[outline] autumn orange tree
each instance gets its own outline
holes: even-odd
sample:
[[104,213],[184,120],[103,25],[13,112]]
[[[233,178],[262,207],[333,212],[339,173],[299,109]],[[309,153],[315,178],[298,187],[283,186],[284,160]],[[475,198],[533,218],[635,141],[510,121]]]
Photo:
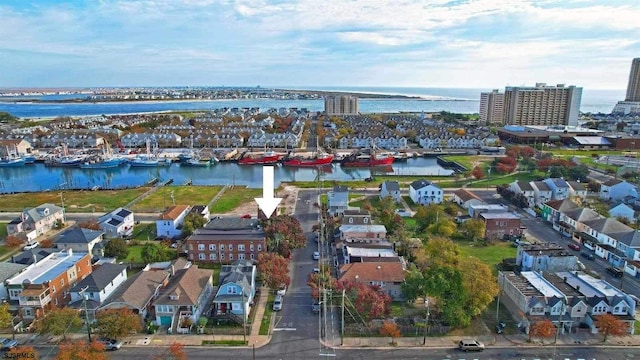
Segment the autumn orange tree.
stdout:
[[485,176],[484,172],[480,166],[475,166],[472,171],[471,174],[473,177],[479,180],[484,178]]
[[623,336],[629,334],[629,324],[625,322],[620,320],[613,315],[609,314],[605,314],[596,317],[595,325],[599,332],[603,334],[603,342],[607,342],[608,336]]
[[100,226],[97,220],[88,220],[86,221],[77,223],[78,227],[93,230],[100,230]]
[[395,339],[401,336],[401,332],[396,323],[389,321],[385,321],[381,327],[379,331],[380,335],[385,336],[389,336],[391,339],[391,344],[395,346]]
[[545,320],[535,322],[530,326],[529,331],[529,341],[531,341],[533,337],[541,338],[545,339],[551,338],[556,335],[557,330],[554,324],[548,319],[543,319]]
[[54,240],[51,238],[47,238],[40,241],[40,247],[45,248],[53,248],[54,246]]
[[5,245],[8,247],[13,248],[21,246],[24,243],[23,240],[16,236],[12,235],[8,235],[5,239]]
[[129,309],[123,308],[118,309],[107,309],[98,312],[96,316],[96,332],[100,334],[101,336],[112,339],[120,339],[126,336],[132,332],[139,332],[142,328],[142,324],[139,316]]
[[58,353],[54,359],[59,360],[107,360],[107,355],[103,344],[95,341],[88,343],[83,340],[78,341],[66,341],[61,343],[58,347]]
[[13,348],[12,348],[6,353],[4,357],[10,359],[21,359],[38,360],[39,356],[38,352],[33,347],[29,346],[18,346]]
[[278,288],[283,285],[288,286],[290,282],[289,269],[290,260],[276,253],[259,253],[257,260],[257,264],[260,280],[272,289]]
[[174,342],[167,348],[161,352],[153,356],[151,360],[187,360],[187,356],[184,350],[184,345],[180,343]]

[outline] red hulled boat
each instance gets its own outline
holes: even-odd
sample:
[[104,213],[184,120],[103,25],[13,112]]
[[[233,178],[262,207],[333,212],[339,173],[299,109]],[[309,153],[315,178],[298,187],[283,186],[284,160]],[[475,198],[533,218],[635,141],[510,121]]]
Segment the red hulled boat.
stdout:
[[347,167],[376,167],[389,166],[393,163],[394,159],[393,155],[389,154],[381,155],[377,154],[373,149],[370,154],[363,154],[359,152],[354,153],[347,156],[341,161],[341,165]]
[[295,157],[295,158],[288,159],[283,162],[283,165],[287,166],[298,167],[315,167],[327,165],[331,164],[333,160],[334,156],[330,154],[324,153],[319,153],[315,156],[310,158]]
[[277,163],[281,159],[283,155],[276,153],[272,151],[266,151],[263,155],[253,156],[251,155],[245,156],[239,160],[238,159],[238,164],[243,165],[266,164],[272,164]]

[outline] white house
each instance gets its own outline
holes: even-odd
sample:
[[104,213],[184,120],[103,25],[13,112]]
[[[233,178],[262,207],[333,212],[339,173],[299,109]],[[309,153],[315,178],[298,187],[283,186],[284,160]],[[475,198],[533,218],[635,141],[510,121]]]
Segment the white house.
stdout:
[[462,188],[453,192],[451,200],[465,209],[469,209],[470,206],[475,205],[480,205],[484,203],[478,196],[466,189]]
[[349,194],[348,187],[344,186],[334,186],[333,191],[328,193],[328,211],[332,216],[336,216],[343,215],[344,211],[348,209],[348,200]]
[[98,221],[100,227],[107,237],[119,237],[130,236],[133,234],[134,222],[134,215],[132,211],[122,208],[118,208],[113,211],[100,217]]
[[628,205],[624,203],[620,202],[612,205],[609,210],[609,216],[617,218],[624,218],[632,222],[636,222],[635,211]]
[[516,194],[523,194],[527,198],[528,202],[528,207],[532,209],[535,205],[535,190],[529,182],[521,181],[515,181],[510,184],[510,190]]
[[156,222],[156,231],[157,236],[162,237],[173,238],[179,236],[181,233],[181,228],[185,218],[191,207],[187,205],[176,205],[168,208],[160,217]]
[[[71,300],[69,305],[74,308],[82,309],[86,306],[87,310],[90,315],[95,315],[95,312],[106,299],[123,283],[127,280],[127,265],[106,263],[96,268],[86,277],[69,289]],[[82,302],[86,296],[86,304]]]
[[24,210],[19,218],[7,225],[7,230],[9,235],[24,231],[28,239],[32,240],[41,235],[54,228],[58,222],[64,223],[64,208],[49,203],[45,203],[37,207]]
[[575,181],[568,181],[567,183],[569,184],[570,188],[570,195],[573,197],[577,197],[583,199],[581,200],[585,200],[587,196],[587,189],[585,185],[579,182]]
[[535,196],[535,202],[537,206],[542,208],[548,201],[552,200],[553,196],[552,191],[546,183],[542,181],[534,181],[530,183],[534,190]]
[[560,178],[548,178],[543,180],[543,181],[549,188],[552,192],[553,198],[555,200],[563,200],[569,198],[570,194],[570,188],[568,183],[564,179]]
[[635,186],[623,180],[616,179],[612,179],[605,182],[601,185],[600,198],[607,200],[620,200],[624,198],[629,195],[638,198],[637,190]]
[[416,180],[410,184],[409,191],[409,195],[413,202],[421,205],[438,204],[442,203],[443,199],[443,191],[439,187],[432,183],[428,181],[424,180]]
[[385,197],[391,197],[393,198],[395,202],[400,202],[401,198],[401,194],[399,184],[397,181],[386,181],[382,183],[380,190],[380,197],[381,199]]

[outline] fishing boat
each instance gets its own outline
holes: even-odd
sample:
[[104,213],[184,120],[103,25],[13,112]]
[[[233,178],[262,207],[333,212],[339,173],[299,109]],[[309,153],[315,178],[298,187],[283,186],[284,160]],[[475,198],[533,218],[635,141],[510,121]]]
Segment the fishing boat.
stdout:
[[3,158],[1,159],[0,160],[0,167],[20,167],[25,165],[25,160],[22,158]]
[[25,164],[31,164],[35,163],[36,157],[32,155],[25,155],[21,158],[25,160]]
[[323,166],[331,164],[334,158],[334,155],[321,152],[309,158],[299,157],[295,157],[284,160],[283,163],[284,166],[299,167],[314,167]]
[[93,156],[87,161],[82,162],[79,166],[82,169],[103,169],[116,168],[128,161],[123,157],[114,155],[111,148],[106,140],[105,140],[103,148],[103,154],[95,156]]
[[130,159],[126,162],[132,167],[153,167],[169,165],[170,162],[163,160],[159,160],[156,156],[151,153],[151,148],[149,139],[146,143],[146,154],[142,155],[138,155],[132,159]]
[[378,154],[374,146],[372,146],[369,154],[364,153],[360,151],[358,151],[346,156],[341,162],[342,167],[384,167],[388,166],[392,164],[394,160],[393,154]]
[[246,155],[241,158],[238,162],[239,165],[245,165],[266,164],[274,164],[280,161],[283,156],[282,154],[278,154],[270,150],[260,155]]
[[207,167],[215,163],[212,160],[202,161],[198,158],[191,158],[191,159],[180,162],[180,166],[189,167]]

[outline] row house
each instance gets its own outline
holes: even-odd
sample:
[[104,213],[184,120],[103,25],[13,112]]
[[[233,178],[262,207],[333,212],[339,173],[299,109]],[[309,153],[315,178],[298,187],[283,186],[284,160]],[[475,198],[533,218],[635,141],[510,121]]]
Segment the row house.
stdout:
[[523,194],[527,198],[528,202],[528,207],[532,209],[535,205],[535,191],[533,187],[530,182],[522,181],[515,181],[509,184],[509,188],[513,193],[518,194]]
[[34,240],[38,237],[53,229],[57,224],[64,223],[64,209],[56,205],[48,203],[46,203],[37,207],[23,210],[20,217],[13,220],[7,226],[7,231],[10,236],[24,232],[28,240]]
[[8,152],[12,154],[20,156],[29,155],[33,154],[33,148],[30,142],[24,139],[18,138],[5,138],[0,140],[0,153],[4,153]]
[[189,260],[201,262],[228,263],[232,263],[237,260],[256,260],[259,254],[266,251],[266,234],[260,227],[257,219],[228,218],[219,218],[211,220],[204,228],[195,230],[193,234],[186,239],[187,252]]
[[606,200],[612,200],[616,201],[621,200],[627,196],[631,196],[635,198],[638,198],[637,190],[635,186],[623,180],[615,179],[611,179],[601,184],[600,194],[600,198]]
[[530,245],[519,245],[517,250],[516,261],[516,265],[522,271],[551,272],[573,270],[578,270],[577,257],[573,254],[568,252],[566,248],[556,243],[542,243]]
[[300,140],[300,136],[291,133],[277,134],[265,133],[261,132],[250,135],[247,141],[247,147],[278,147],[289,148],[294,147],[299,145]]
[[380,136],[368,136],[365,134],[358,136],[344,136],[338,140],[338,148],[342,149],[355,148],[369,148],[372,144],[376,147],[382,149],[406,149],[408,146],[408,140],[404,137],[398,137],[390,133],[389,134]]
[[529,207],[532,208],[535,206],[542,207],[548,202],[552,200],[563,200],[572,197],[577,197],[585,200],[587,195],[587,190],[581,183],[573,181],[566,181],[561,178],[548,178],[541,181],[533,181],[529,182],[521,181],[515,181],[508,185],[510,190],[517,194],[523,194],[528,200]]
[[560,178],[547,178],[542,181],[551,189],[553,200],[561,200],[569,198],[570,194],[570,188],[568,183],[564,179]]
[[41,260],[30,265],[17,275],[4,281],[12,306],[16,305],[23,317],[29,319],[38,318],[55,307],[64,307],[70,299],[67,290],[86,277],[92,272],[91,257],[90,253],[75,253],[70,249],[52,253]]
[[132,235],[135,223],[133,211],[120,207],[98,218],[99,227],[104,232],[107,237],[127,237]]
[[348,209],[343,212],[341,219],[341,224],[346,225],[368,225],[373,223],[372,221],[370,211],[358,208]]
[[535,198],[535,202],[538,207],[542,206],[549,201],[553,200],[553,193],[550,187],[543,181],[533,181],[531,184],[534,190]]
[[629,325],[629,333],[634,334],[636,302],[632,297],[603,280],[594,278],[584,273],[576,271],[546,272],[524,271],[520,273],[508,272],[499,272],[498,282],[504,296],[510,299],[510,306],[516,307],[510,311],[521,316],[519,324],[527,333],[532,323],[545,319],[552,321],[561,333],[571,332],[581,326],[586,326],[593,333],[598,333],[595,323],[599,315],[610,314]]
[[394,249],[392,244],[388,242],[368,243],[356,242],[358,243],[341,244],[338,255],[338,262],[342,264],[347,264],[351,263],[379,261],[390,262],[401,261]]
[[173,133],[168,133],[162,132],[154,133],[133,133],[124,135],[120,139],[121,144],[125,147],[139,147],[146,146],[148,140],[152,144],[156,144],[161,147],[174,147],[178,145],[182,144],[183,140],[181,136],[177,134]]
[[70,148],[95,148],[104,144],[104,139],[103,137],[92,132],[78,134],[55,131],[47,135],[37,138],[34,145],[39,148],[53,148],[62,144],[66,144]]
[[420,205],[439,204],[443,202],[443,190],[436,185],[436,184],[426,180],[416,180],[411,183],[409,187],[409,196],[414,203]]
[[385,225],[361,224],[344,224],[339,227],[340,235],[340,240],[347,243],[357,242],[376,243],[386,241],[387,233]]
[[10,133],[13,135],[23,135],[27,136],[32,135],[39,133],[42,134],[46,134],[51,133],[52,129],[46,126],[38,125],[37,126],[33,126],[22,128],[15,128],[11,129]]
[[479,203],[477,204],[470,204],[468,208],[468,215],[472,218],[479,218],[480,214],[485,213],[501,213],[508,212],[509,208],[503,204],[493,204]]
[[503,239],[504,235],[517,236],[522,235],[521,220],[519,215],[513,212],[486,212],[479,214],[478,218],[484,222],[485,226],[485,233],[484,235],[485,239]]
[[609,216],[616,218],[623,218],[627,220],[631,223],[635,223],[637,221],[636,212],[632,207],[628,205],[623,202],[618,202],[610,205],[609,210]]

